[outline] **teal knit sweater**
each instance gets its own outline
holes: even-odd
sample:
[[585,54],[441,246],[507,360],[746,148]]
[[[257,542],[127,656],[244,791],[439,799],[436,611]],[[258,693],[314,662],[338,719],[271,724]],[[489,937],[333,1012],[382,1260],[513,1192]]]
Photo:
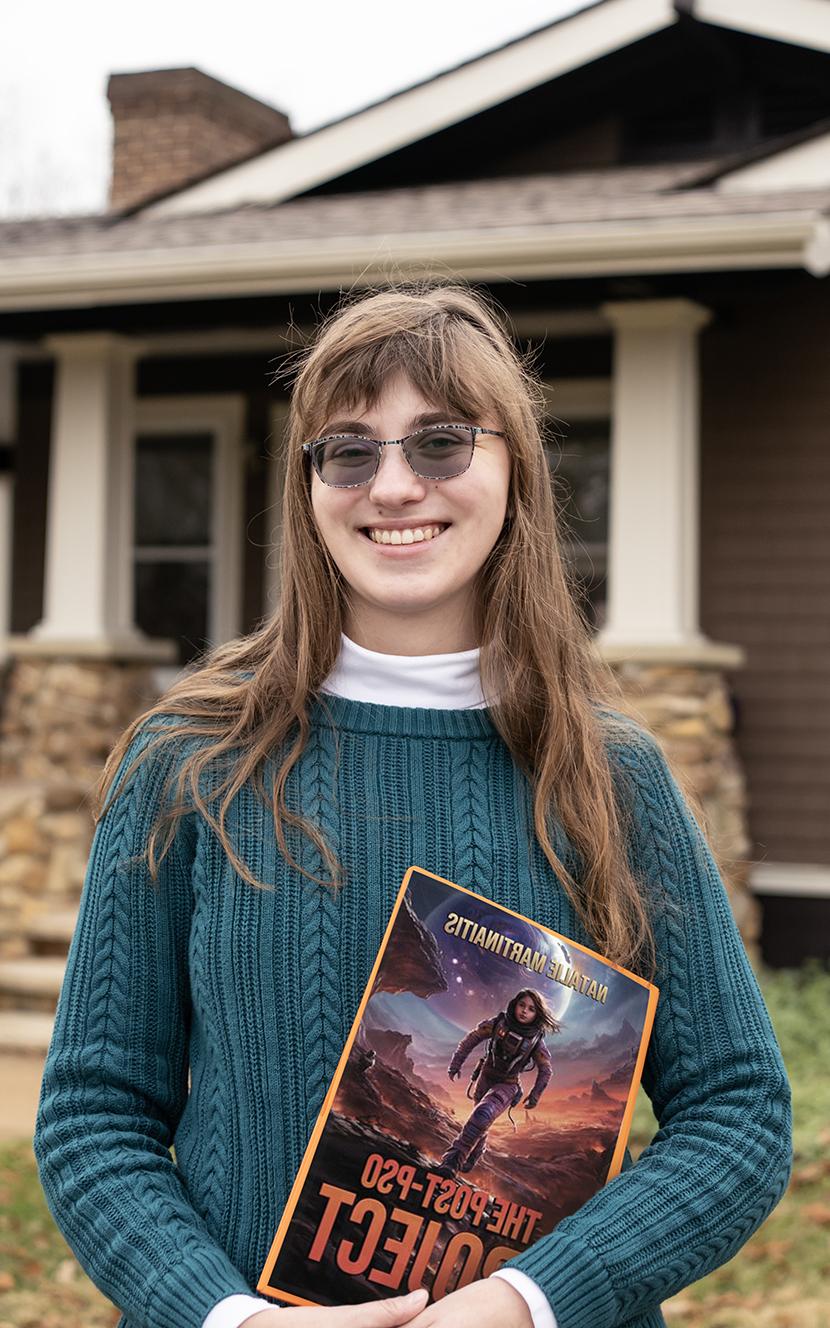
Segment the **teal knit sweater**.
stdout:
[[[254,889],[233,871],[219,842],[196,812],[184,818],[155,890],[143,865],[125,861],[146,842],[173,754],[163,749],[141,765],[127,792],[112,802],[95,829],[77,924],[44,1073],[34,1143],[42,1183],[53,1216],[88,1274],[123,1312],[120,1328],[196,1328],[224,1295],[253,1289],[356,1011],[405,869],[418,864],[593,947],[534,837],[530,790],[485,710],[407,709],[329,696],[312,702],[312,738],[288,784],[289,805],[318,821],[349,874],[339,895],[288,869],[277,849],[272,819],[253,788],[235,798],[228,824],[237,851],[271,890]],[[653,737],[613,710],[600,710],[619,794],[632,813],[629,853],[655,904],[661,994],[643,1080],[661,1128],[640,1158],[554,1231],[509,1260],[543,1287],[561,1328],[652,1328],[663,1323],[659,1302],[730,1258],[775,1206],[787,1185],[791,1158],[790,1097],[781,1056],[711,855]],[[289,830],[289,846],[307,868],[325,877],[324,865],[306,838]],[[570,869],[578,863],[554,818],[555,846]],[[121,765],[122,772],[149,737],[139,729]]]

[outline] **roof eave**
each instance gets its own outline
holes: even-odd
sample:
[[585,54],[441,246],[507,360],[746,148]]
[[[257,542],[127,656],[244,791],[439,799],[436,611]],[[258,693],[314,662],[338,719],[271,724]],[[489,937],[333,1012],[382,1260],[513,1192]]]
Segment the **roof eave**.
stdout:
[[85,255],[58,255],[0,261],[0,310],[29,310],[234,297],[331,289],[383,281],[391,270],[451,271],[470,280],[488,281],[701,271],[802,268],[818,278],[830,274],[830,220],[821,212],[801,210],[750,216],[742,215],[701,218],[543,226],[520,230],[429,232],[388,237],[381,241],[375,236],[192,249]]

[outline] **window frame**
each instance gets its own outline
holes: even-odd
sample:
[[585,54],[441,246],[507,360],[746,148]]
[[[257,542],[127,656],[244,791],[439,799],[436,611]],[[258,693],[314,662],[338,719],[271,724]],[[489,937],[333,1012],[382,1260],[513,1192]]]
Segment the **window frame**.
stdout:
[[[206,546],[209,568],[209,591],[207,609],[207,639],[211,646],[230,639],[240,632],[242,597],[242,554],[245,397],[241,394],[205,395],[138,397],[134,404],[128,468],[132,500],[128,554],[130,571],[129,584],[131,619],[135,622],[134,582],[138,550],[133,517],[135,509],[137,474],[137,445],[139,436],[207,434],[213,438],[213,468],[211,488],[210,544]],[[155,669],[156,684],[163,691],[187,666],[176,664]],[[187,546],[165,548],[165,561],[189,561],[194,557]]]

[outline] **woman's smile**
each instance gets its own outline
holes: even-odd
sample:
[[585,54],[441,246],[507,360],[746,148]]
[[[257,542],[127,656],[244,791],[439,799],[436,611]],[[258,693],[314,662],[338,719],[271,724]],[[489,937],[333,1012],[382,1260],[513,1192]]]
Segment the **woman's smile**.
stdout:
[[398,526],[375,525],[360,528],[360,533],[382,553],[398,556],[420,552],[440,539],[451,523],[444,522],[422,521],[414,525]]

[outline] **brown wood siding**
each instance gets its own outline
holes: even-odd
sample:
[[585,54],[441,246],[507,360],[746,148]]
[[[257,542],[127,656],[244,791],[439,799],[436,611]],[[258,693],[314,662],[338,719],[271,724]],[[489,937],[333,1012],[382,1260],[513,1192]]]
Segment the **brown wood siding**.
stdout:
[[729,673],[738,713],[737,744],[748,780],[750,832],[755,860],[830,864],[830,287],[817,281],[814,287],[797,295],[763,293],[729,309],[721,307],[702,338],[701,573],[701,618],[703,630],[714,640],[743,645],[748,659],[744,668]]

